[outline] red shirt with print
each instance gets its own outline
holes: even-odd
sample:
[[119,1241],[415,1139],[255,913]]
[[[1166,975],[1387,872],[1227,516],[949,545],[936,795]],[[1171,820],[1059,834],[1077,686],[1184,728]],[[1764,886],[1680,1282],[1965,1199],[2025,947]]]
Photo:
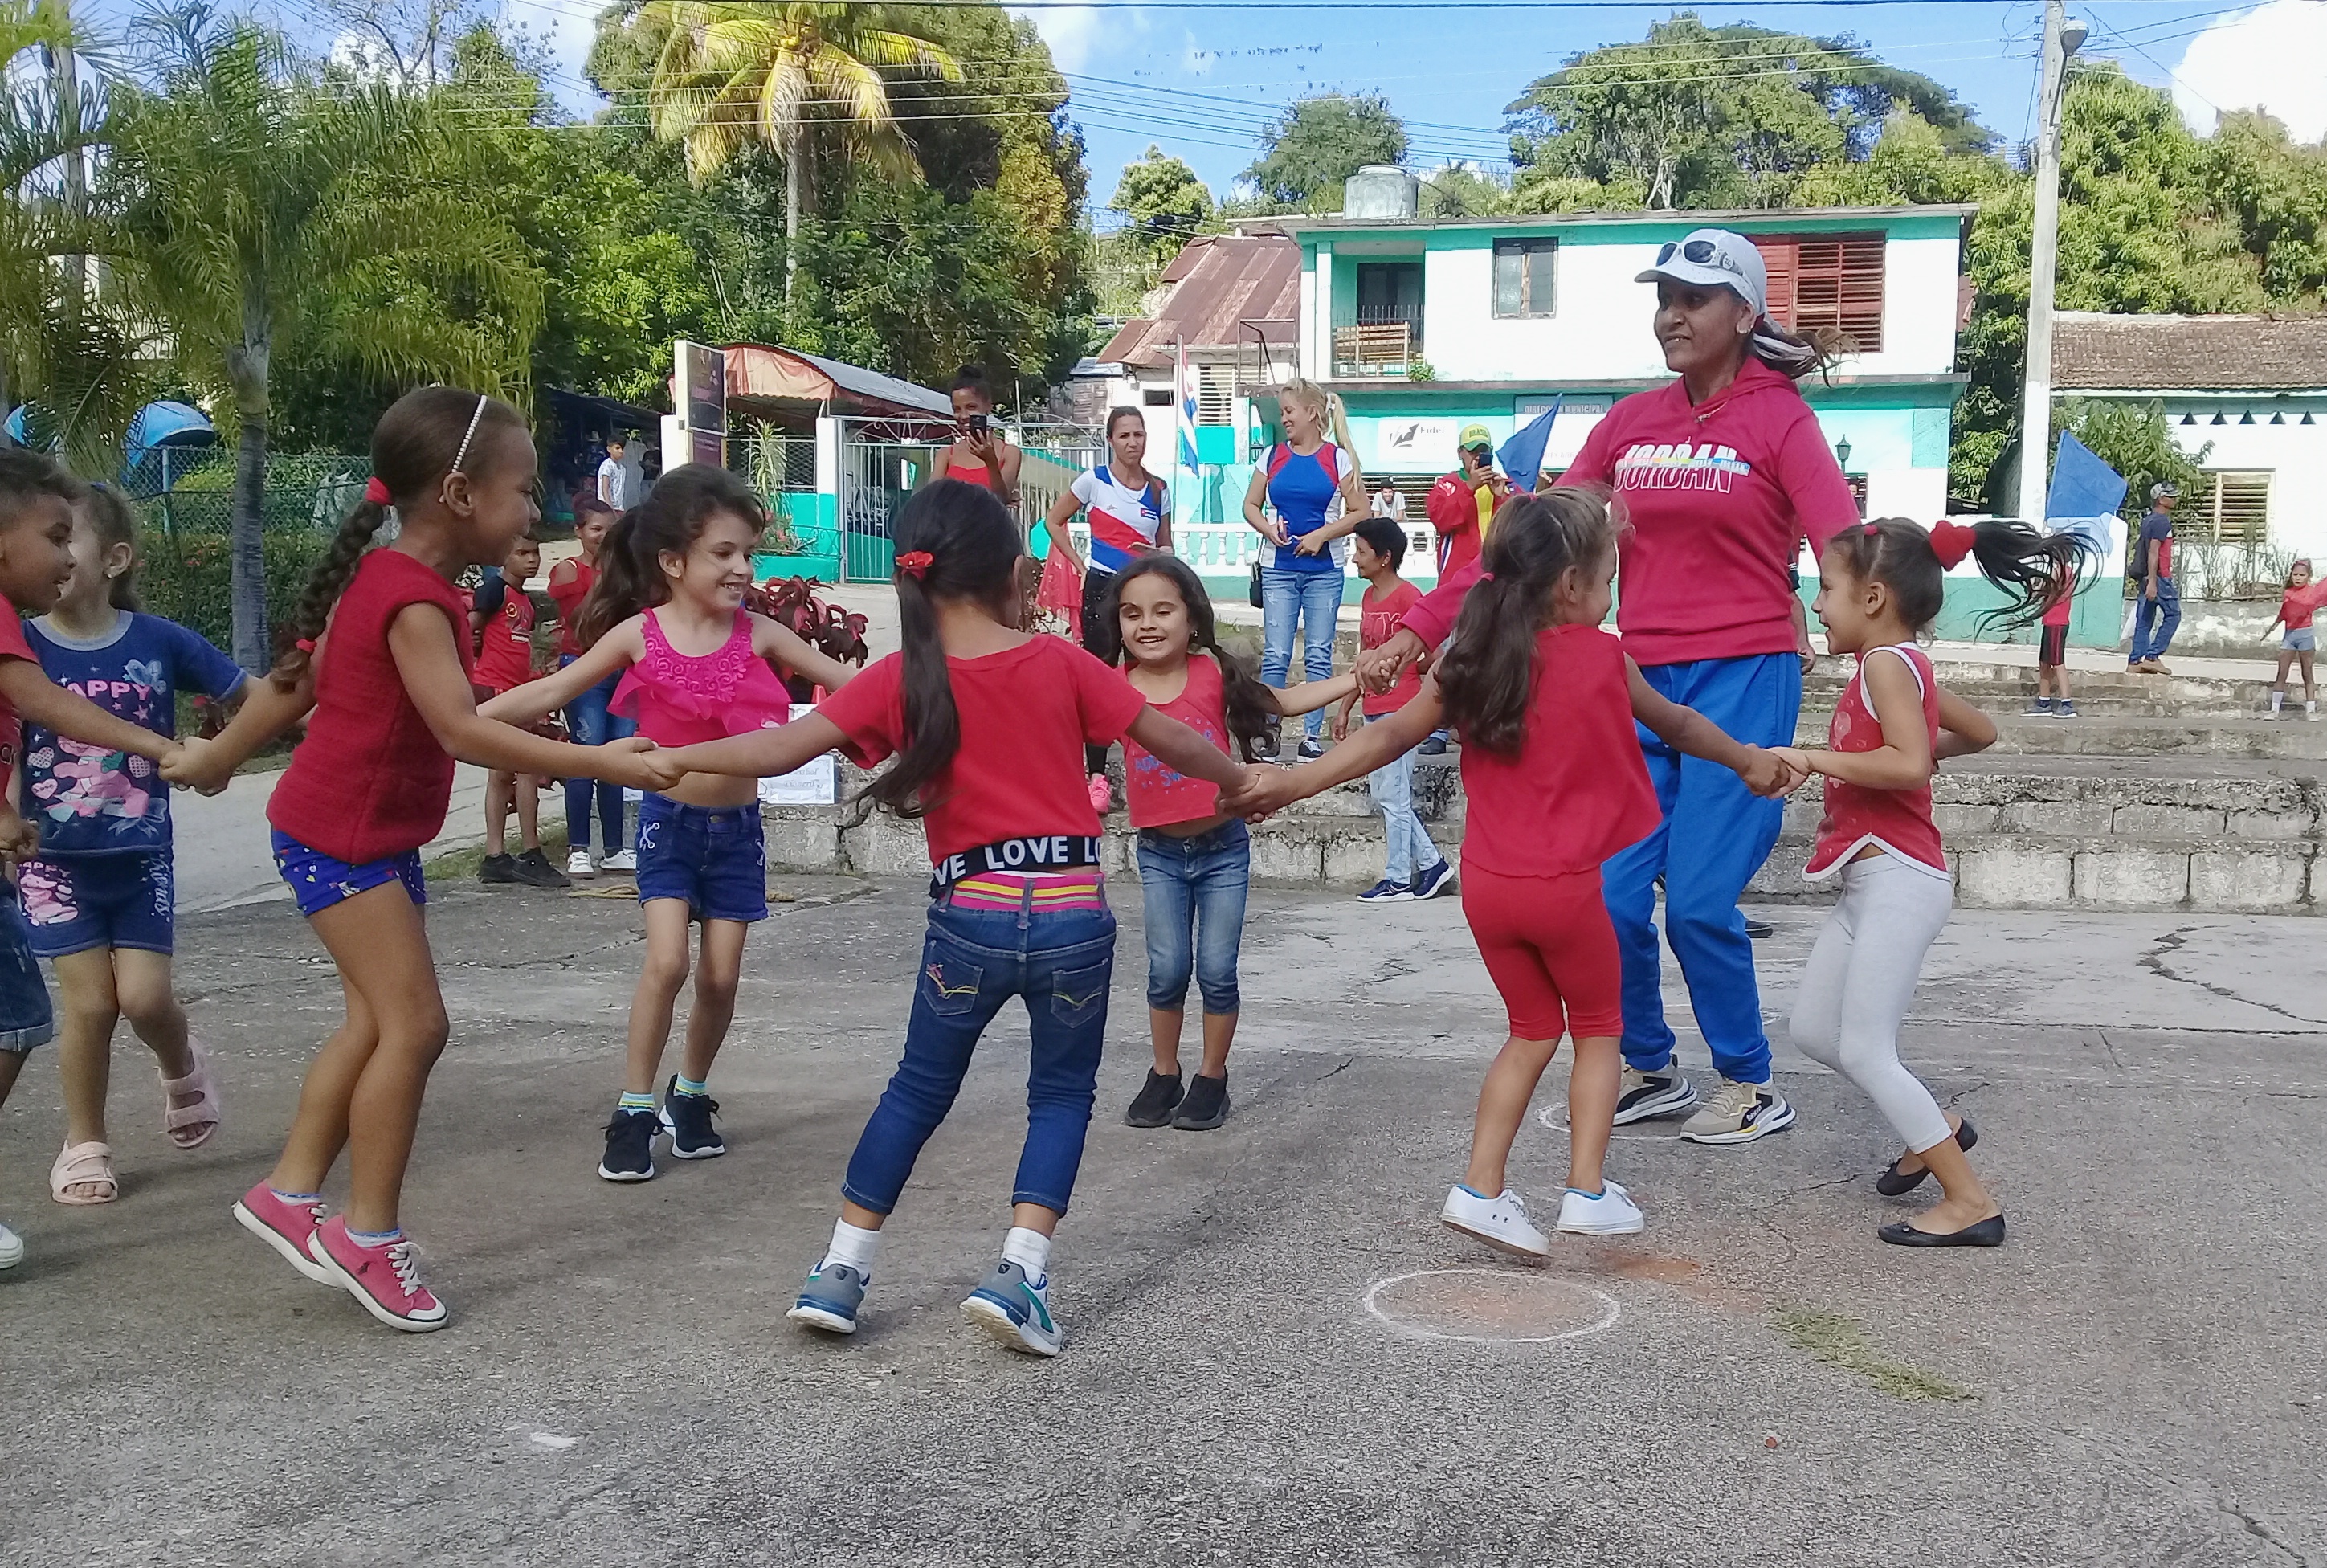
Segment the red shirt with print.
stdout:
[[[1363,651],[1379,646],[1396,634],[1408,611],[1422,602],[1423,594],[1416,586],[1401,579],[1388,593],[1377,598],[1370,585],[1361,602],[1360,648]],[[1419,694],[1421,680],[1419,667],[1410,664],[1389,691],[1380,695],[1367,694],[1362,700],[1361,710],[1369,719],[1394,714]]]

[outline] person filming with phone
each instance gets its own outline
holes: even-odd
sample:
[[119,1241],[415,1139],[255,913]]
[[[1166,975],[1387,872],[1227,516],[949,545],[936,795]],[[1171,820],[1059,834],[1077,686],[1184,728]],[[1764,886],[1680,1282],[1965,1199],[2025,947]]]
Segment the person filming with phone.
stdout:
[[1014,512],[1022,454],[1017,447],[1004,439],[994,425],[995,400],[990,381],[982,366],[965,365],[958,371],[949,392],[958,434],[937,454],[930,476],[932,481],[949,478],[986,487]]

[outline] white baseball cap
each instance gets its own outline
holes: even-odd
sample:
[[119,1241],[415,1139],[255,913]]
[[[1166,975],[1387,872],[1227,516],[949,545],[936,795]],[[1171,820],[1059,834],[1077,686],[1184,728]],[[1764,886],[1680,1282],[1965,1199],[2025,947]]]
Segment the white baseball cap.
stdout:
[[1653,266],[1635,275],[1635,282],[1648,283],[1666,278],[1699,286],[1729,288],[1752,307],[1757,318],[1766,314],[1766,269],[1760,252],[1747,238],[1733,231],[1711,228],[1693,230],[1678,241],[1668,242],[1659,247]]

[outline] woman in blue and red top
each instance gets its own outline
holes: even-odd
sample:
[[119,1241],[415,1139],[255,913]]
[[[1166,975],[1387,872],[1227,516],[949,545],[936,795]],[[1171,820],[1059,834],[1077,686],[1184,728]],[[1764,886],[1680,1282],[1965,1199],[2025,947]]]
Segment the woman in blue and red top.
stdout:
[[[1260,679],[1282,690],[1290,669],[1296,623],[1305,627],[1304,678],[1319,682],[1332,677],[1333,648],[1345,578],[1332,542],[1352,532],[1369,512],[1359,467],[1338,411],[1320,387],[1299,378],[1278,388],[1285,440],[1272,448],[1264,467],[1254,473],[1243,506],[1244,518],[1273,547],[1261,567],[1265,641]],[[1322,710],[1307,714],[1300,755],[1306,760],[1322,754]],[[1329,423],[1337,440],[1326,439]]]
[[[1106,658],[1116,642],[1106,622],[1106,604],[1116,575],[1146,555],[1172,547],[1170,489],[1144,469],[1147,434],[1143,414],[1135,406],[1123,406],[1111,409],[1106,425],[1111,461],[1079,476],[1051,505],[1044,521],[1049,537],[1082,580],[1082,646]],[[1106,747],[1085,749],[1094,802],[1104,812]],[[1077,511],[1087,509],[1091,545],[1087,561],[1076,552],[1068,527]]]
[[[486,396],[437,386],[407,394],[384,415],[372,437],[373,478],[293,611],[296,642],[215,742],[193,742],[164,772],[172,783],[213,793],[225,787],[238,764],[312,710],[312,723],[267,803],[276,864],[334,963],[346,996],[346,1020],[320,1050],[304,1081],[297,1115],[278,1162],[234,1205],[234,1217],[308,1279],[345,1288],[379,1321],[408,1332],[442,1328],[447,1307],[421,1281],[411,1245],[399,1227],[399,1198],[427,1078],[450,1031],[421,912],[426,895],[418,850],[442,829],[458,758],[483,767],[555,777],[588,773],[631,788],[663,788],[674,777],[632,741],[593,749],[549,741],[479,716],[474,709],[466,608],[452,580],[465,566],[505,562],[514,541],[537,522],[537,458],[522,415]],[[351,1179],[344,1213],[327,1220],[320,1190],[344,1149]],[[392,506],[401,527],[392,545],[369,548]]]
[[[1675,382],[1619,401],[1594,428],[1559,484],[1612,488],[1625,518],[1617,623],[1626,650],[1660,695],[1698,711],[1740,741],[1766,747],[1791,743],[1809,654],[1805,615],[1789,579],[1805,534],[1817,547],[1858,518],[1855,500],[1795,381],[1827,360],[1827,350],[1780,329],[1766,316],[1764,264],[1750,241],[1727,230],[1700,229],[1664,247],[1639,280],[1658,285],[1654,328]],[[1639,736],[1662,817],[1657,830],[1608,861],[1606,899],[1622,954],[1625,1069],[1616,1124],[1676,1114],[1696,1105],[1699,1091],[1673,1067],[1674,1035],[1663,1015],[1655,909],[1657,882],[1664,883],[1667,930],[1723,1087],[1681,1133],[1700,1143],[1743,1143],[1791,1125],[1794,1112],[1771,1083],[1769,1047],[1740,897],[1777,842],[1783,803],[1753,796],[1730,770],[1685,757],[1645,731]],[[1443,643],[1479,570],[1454,572],[1406,619],[1406,630],[1360,663],[1369,687],[1378,689],[1425,649]]]

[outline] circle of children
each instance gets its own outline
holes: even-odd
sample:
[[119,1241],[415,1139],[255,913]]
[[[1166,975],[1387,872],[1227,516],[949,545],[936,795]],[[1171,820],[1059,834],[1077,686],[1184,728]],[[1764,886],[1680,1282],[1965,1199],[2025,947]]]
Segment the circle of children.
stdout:
[[[1505,497],[1487,519],[1481,553],[1426,599],[1397,592],[1398,528],[1326,518],[1332,485],[1268,480],[1283,554],[1322,527],[1357,532],[1380,609],[1356,672],[1276,690],[1220,646],[1202,582],[1173,555],[1124,409],[1111,422],[1122,512],[1095,533],[1092,647],[1023,630],[1023,534],[991,484],[953,474],[916,491],[892,520],[902,650],[855,671],[743,606],[764,505],[722,469],[677,467],[605,534],[562,668],[476,703],[461,572],[510,558],[537,519],[536,453],[523,416],[496,398],[436,387],[401,398],[376,428],[372,480],[294,609],[295,642],[266,677],[248,681],[196,635],[132,609],[133,524],[121,500],[23,451],[0,452],[0,592],[33,621],[0,614],[0,695],[23,720],[23,817],[5,818],[23,900],[0,902],[0,1095],[52,1028],[35,954],[52,959],[62,994],[67,1142],[51,1178],[61,1201],[104,1202],[116,1191],[103,1117],[107,1041],[123,1013],[160,1063],[169,1139],[194,1147],[221,1119],[215,1071],[173,995],[167,784],[217,793],[244,760],[303,718],[308,726],[267,806],[276,864],[339,972],[346,1018],[314,1055],[278,1161],[231,1213],[293,1269],[406,1331],[448,1321],[399,1226],[399,1199],[427,1078],[450,1031],[424,923],[420,850],[442,827],[457,758],[506,775],[590,779],[645,792],[635,844],[648,945],[601,1176],[646,1181],[659,1134],[681,1160],[724,1153],[706,1083],[731,1017],[746,932],[768,912],[756,783],[836,749],[876,773],[862,801],[923,824],[933,872],[903,1052],[846,1165],[834,1235],[788,1315],[814,1330],[855,1330],[887,1218],[998,1010],[1021,997],[1031,1026],[1027,1129],[999,1259],[963,1303],[971,1322],[1017,1350],[1058,1352],[1048,1251],[1078,1177],[1107,1024],[1116,938],[1085,748],[1123,742],[1143,890],[1154,1065],[1126,1116],[1135,1126],[1216,1127],[1225,1115],[1251,819],[1404,759],[1442,726],[1455,734],[1467,802],[1461,901],[1509,1022],[1479,1097],[1470,1165],[1444,1204],[1446,1224],[1502,1252],[1540,1260],[1553,1246],[1504,1174],[1516,1130],[1563,1035],[1572,1041],[1569,1164],[1556,1228],[1588,1237],[1641,1230],[1642,1209],[1603,1171],[1612,1126],[1694,1106],[1658,1007],[1652,882],[1668,879],[1668,935],[1708,1015],[1705,952],[1715,937],[1743,950],[1743,974],[1713,974],[1760,1017],[1736,895],[1776,839],[1783,794],[1822,774],[1826,812],[1807,872],[1842,889],[1799,982],[1794,1038],[1868,1093],[1904,1144],[1878,1186],[1894,1196],[1935,1175],[1941,1201],[1879,1235],[1913,1247],[1999,1245],[2005,1219],[1966,1158],[1976,1139],[1898,1060],[1896,1031],[1953,897],[1930,796],[1936,760],[1992,743],[1994,726],[1939,687],[1916,639],[1939,611],[1944,571],[1969,555],[2028,621],[2075,579],[2076,544],[2007,523],[1869,522],[1779,480],[1774,443],[1825,453],[1770,325],[1752,303],[1735,341],[1755,344],[1718,409],[1682,380],[1619,403],[1555,489]],[[1735,658],[1668,657],[1654,574],[1707,526],[1709,486],[1666,482],[1690,441],[1718,438],[1739,489],[1715,498],[1734,527],[1768,533],[1769,570],[1729,588]],[[1833,650],[1858,660],[1824,750],[1794,749],[1799,612],[1784,568],[1804,532],[1818,550],[1818,613]],[[1682,1132],[1698,1143],[1745,1143],[1791,1123],[1760,1060],[1716,1059],[1724,1083]],[[1368,723],[1318,759],[1289,768],[1249,761],[1277,718],[1358,696],[1364,677]],[[1662,266],[1659,325],[1726,331],[1735,285]],[[1708,915],[1677,825],[1718,799],[1738,863]],[[611,705],[639,734],[579,746],[529,727],[619,676]],[[1708,668],[1777,661],[1791,697],[1727,706],[1716,724]],[[241,700],[214,740],[173,740],[174,695]],[[654,1097],[672,1011],[691,964],[696,989],[679,1069]],[[1321,450],[1327,400],[1294,386],[1294,457]],[[1202,999],[1201,1065],[1183,1081],[1179,1038],[1192,976]],[[831,693],[794,719],[779,666]],[[1620,557],[1627,570],[1621,640],[1604,630]],[[320,1194],[344,1152],[350,1189],[336,1215]]]

